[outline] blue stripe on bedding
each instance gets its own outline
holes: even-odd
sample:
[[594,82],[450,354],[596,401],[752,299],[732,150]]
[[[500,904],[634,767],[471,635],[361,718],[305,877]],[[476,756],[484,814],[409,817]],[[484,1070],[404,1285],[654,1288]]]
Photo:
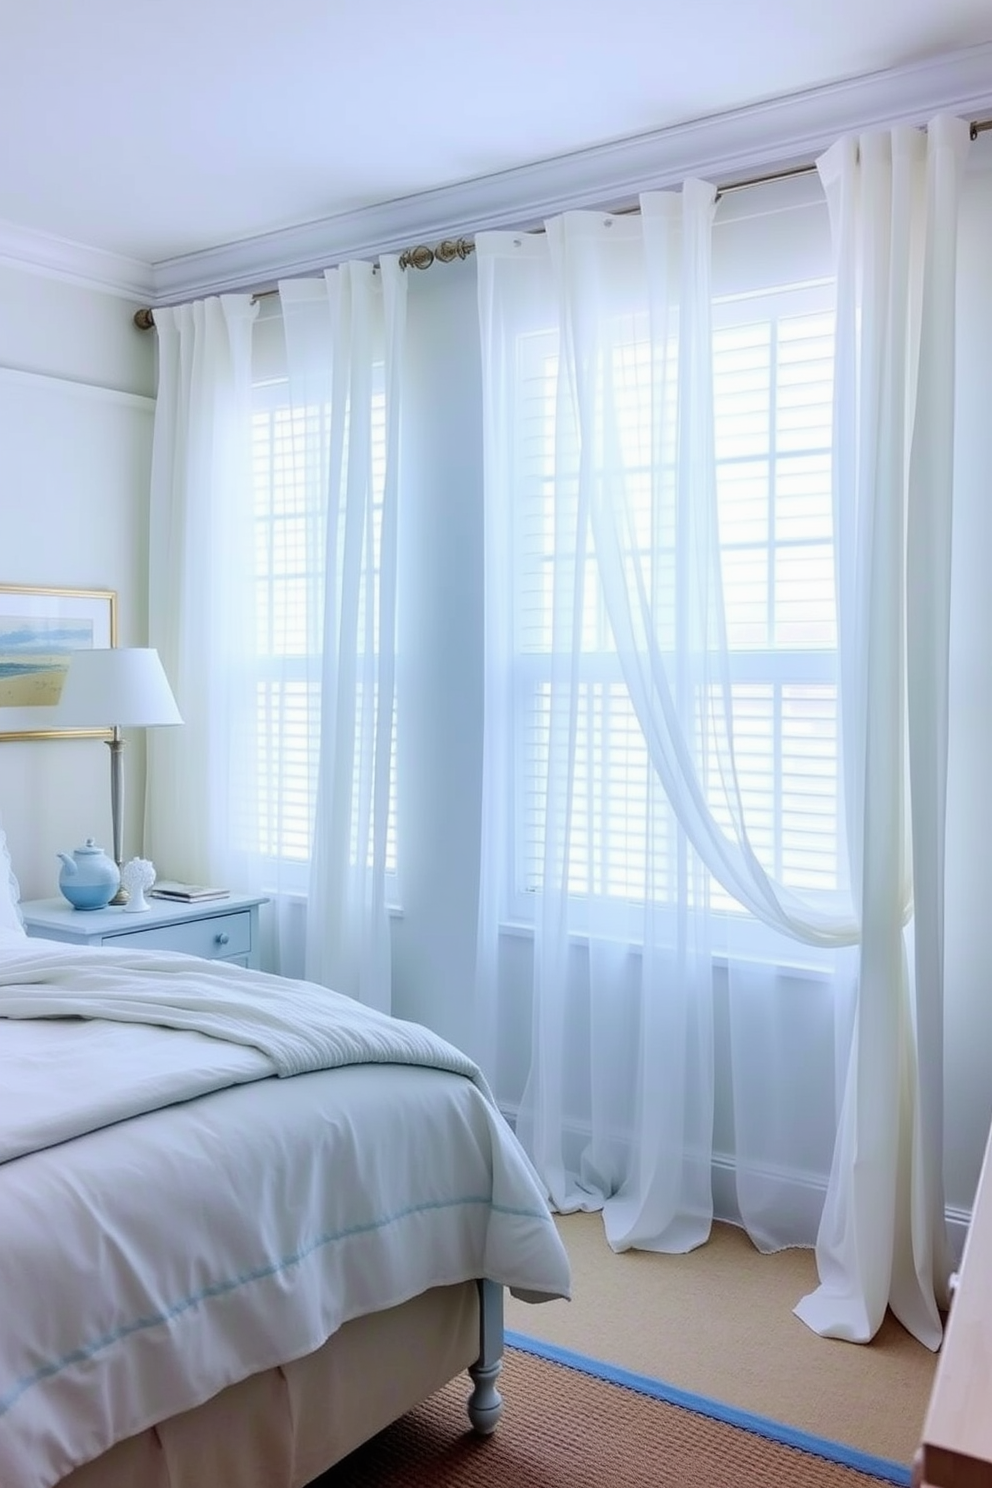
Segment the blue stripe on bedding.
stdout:
[[203,1287],[150,1316],[136,1318],[105,1334],[38,1366],[32,1373],[17,1380],[0,1398],[0,1416],[5,1415],[29,1389],[72,1365],[94,1357],[117,1342],[133,1334],[160,1326],[206,1300],[228,1294],[244,1286],[286,1271],[328,1245],[386,1228],[417,1214],[457,1208],[485,1206],[495,1213],[552,1222],[549,1217],[538,1211],[502,1206],[493,1202],[488,1195],[467,1195],[455,1199],[431,1201],[409,1206],[377,1219],[343,1228],[333,1233],[321,1235],[311,1243],[292,1253],[248,1271]]

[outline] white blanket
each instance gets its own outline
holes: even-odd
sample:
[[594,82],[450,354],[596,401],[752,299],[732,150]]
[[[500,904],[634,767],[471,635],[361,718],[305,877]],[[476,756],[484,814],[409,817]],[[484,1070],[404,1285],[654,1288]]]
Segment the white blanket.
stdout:
[[[62,1020],[56,1032],[46,1033],[46,1060],[62,1059],[66,1076],[37,1081],[31,1056],[37,1034],[28,1029],[8,1030],[0,1041],[0,1162],[120,1120],[235,1083],[355,1064],[416,1064],[468,1076],[491,1099],[483,1076],[471,1059],[421,1026],[387,1016],[323,987],[176,953],[62,946],[25,939],[0,959],[0,1018],[19,1021]],[[72,1070],[92,1068],[97,1053],[114,1074],[99,1086],[72,1077]],[[149,1048],[147,1039],[135,1038],[134,1025],[169,1028],[178,1035]]]
[[23,952],[9,952],[0,963],[0,1016],[12,1019],[75,1016],[194,1030],[230,1042],[252,1046],[268,1056],[277,1074],[287,1076],[354,1063],[398,1063],[425,1064],[469,1076],[485,1090],[482,1075],[471,1060],[422,1026],[389,1017],[326,988],[213,961],[173,953],[97,948],[31,950],[27,941]]
[[[0,1165],[0,1299],[0,1483],[5,1488],[45,1488],[119,1439],[208,1398],[230,1382],[314,1350],[347,1319],[398,1303],[430,1287],[485,1275],[526,1295],[569,1295],[569,1267],[537,1179],[471,1062],[423,1029],[384,1018],[317,988],[176,956],[56,948],[39,942],[0,956],[0,1091],[18,1086],[32,1113],[14,1134],[23,1154]],[[268,1075],[322,1057],[347,1066],[279,1079]],[[150,1110],[147,1084],[171,1105]],[[71,1122],[84,1134],[69,1140]]]

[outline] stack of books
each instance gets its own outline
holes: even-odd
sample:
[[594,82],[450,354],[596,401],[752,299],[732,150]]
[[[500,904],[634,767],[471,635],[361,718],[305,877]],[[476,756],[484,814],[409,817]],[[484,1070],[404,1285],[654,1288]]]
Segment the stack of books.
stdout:
[[166,880],[158,881],[148,892],[150,897],[189,903],[230,897],[230,891],[226,889]]

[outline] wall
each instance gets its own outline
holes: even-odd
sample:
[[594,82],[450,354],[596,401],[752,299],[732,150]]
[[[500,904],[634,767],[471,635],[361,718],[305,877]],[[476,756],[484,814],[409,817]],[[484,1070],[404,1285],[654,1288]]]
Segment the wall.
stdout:
[[[144,643],[147,557],[147,511],[154,385],[154,336],[137,331],[131,319],[135,306],[115,295],[4,266],[0,268],[0,583],[114,589],[118,595],[119,643]],[[109,752],[101,740],[0,741],[0,811],[24,899],[58,894],[56,851],[78,846],[88,834],[110,848]],[[144,749],[139,738],[126,749],[125,856],[139,852]]]

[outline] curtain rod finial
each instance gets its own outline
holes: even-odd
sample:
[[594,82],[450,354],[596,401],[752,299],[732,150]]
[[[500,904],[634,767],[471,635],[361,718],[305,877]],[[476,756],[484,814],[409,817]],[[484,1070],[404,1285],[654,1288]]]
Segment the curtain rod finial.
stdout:
[[148,307],[142,307],[137,310],[133,317],[133,321],[136,327],[141,330],[149,330],[154,328],[154,317],[153,310]]
[[435,257],[442,263],[452,263],[456,257],[463,260],[474,251],[474,244],[471,240],[464,237],[456,239],[444,239],[435,250]]
[[399,266],[402,270],[412,266],[419,270],[427,270],[435,260],[435,252],[427,245],[421,244],[405,251],[400,255]]

